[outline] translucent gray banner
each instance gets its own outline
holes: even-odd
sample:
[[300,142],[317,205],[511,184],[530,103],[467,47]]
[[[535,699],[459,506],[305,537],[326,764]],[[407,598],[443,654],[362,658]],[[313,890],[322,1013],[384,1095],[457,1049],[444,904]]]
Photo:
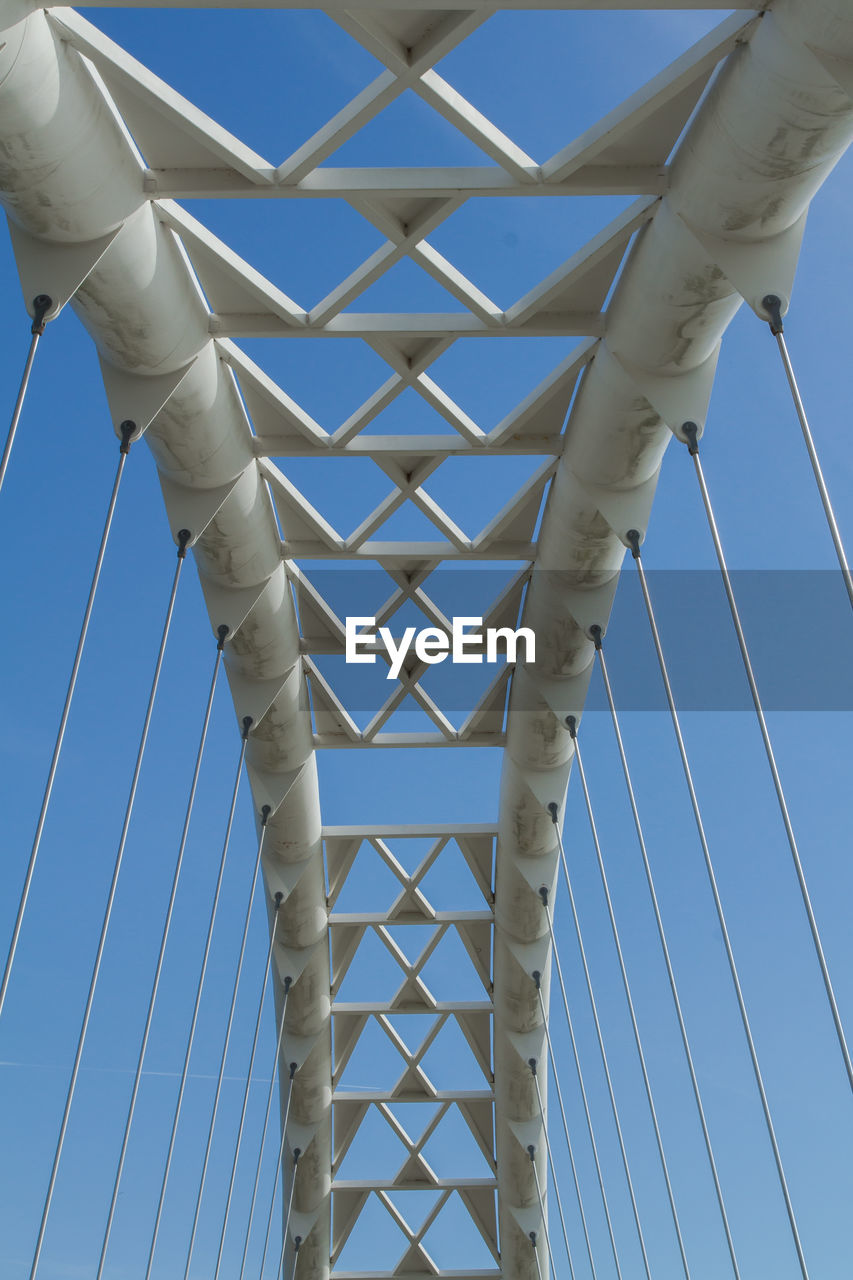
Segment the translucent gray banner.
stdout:
[[[733,570],[732,580],[762,699],[768,711],[853,711],[853,618],[839,571],[830,570]],[[752,705],[720,575],[712,570],[647,570],[647,576],[677,703],[683,711],[745,711]],[[625,711],[665,710],[666,702],[637,575],[630,563],[623,569],[605,639],[605,649],[618,706]],[[388,617],[385,607],[399,589],[389,575],[377,567],[318,568],[307,571],[306,579],[344,625],[347,617],[375,617],[389,628],[397,647],[407,628],[416,630],[408,645],[412,651],[418,630],[437,625],[427,601],[407,601]],[[312,658],[341,701],[350,711],[375,711],[394,690],[381,639],[374,644],[375,664],[345,662],[344,645],[317,626],[309,592],[296,584],[295,596]],[[522,592],[511,588],[519,568],[440,567],[425,578],[420,589],[445,618],[486,617],[496,598],[507,591],[508,608],[499,622],[514,628],[521,624]],[[448,713],[468,712],[507,662],[454,663],[451,655],[429,667],[419,680],[422,687]],[[594,710],[606,706],[599,680],[593,676],[587,706]],[[536,588],[561,594],[560,576],[550,573]],[[376,630],[362,623],[361,632]]]

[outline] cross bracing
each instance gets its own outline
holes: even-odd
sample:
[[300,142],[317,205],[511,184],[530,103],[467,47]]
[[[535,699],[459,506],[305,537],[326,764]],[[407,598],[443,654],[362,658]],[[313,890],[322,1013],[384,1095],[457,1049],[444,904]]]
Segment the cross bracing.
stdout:
[[[247,757],[257,807],[271,807],[264,857],[269,890],[283,892],[288,945],[277,958],[279,980],[292,976],[282,1061],[296,1060],[293,1134],[304,1146],[293,1198],[301,1276],[325,1274],[371,1193],[399,1225],[409,1243],[396,1271],[437,1273],[416,1230],[390,1198],[390,1189],[434,1187],[445,1198],[458,1191],[506,1277],[536,1275],[527,1235],[536,1212],[527,1142],[538,1113],[524,1055],[544,1056],[542,1024],[526,971],[535,963],[548,986],[549,944],[537,898],[543,882],[553,892],[558,860],[548,805],[562,807],[573,751],[565,717],[580,717],[592,663],[591,624],[605,626],[629,530],[645,533],[663,450],[688,420],[703,425],[722,332],[744,298],[764,320],[768,292],[788,301],[808,201],[850,138],[850,24],[780,2],[763,14],[739,10],[595,126],[545,160],[531,157],[439,76],[435,65],[502,6],[322,7],[384,66],[380,75],[291,155],[267,162],[73,12],[59,6],[14,24],[30,6],[9,6],[10,45],[28,50],[0,87],[12,122],[4,196],[27,301],[41,293],[76,306],[99,346],[114,425],[131,419],[155,452],[171,530],[189,529],[212,624],[230,627],[225,658],[238,718],[253,717]],[[457,834],[484,881],[484,911],[436,912],[380,832],[367,838],[400,881],[400,898],[388,912],[337,913],[332,890],[323,927],[304,908],[325,898],[314,748],[504,746],[506,762],[494,885],[491,832]],[[321,662],[342,653],[343,620],[325,597],[316,564],[374,563],[388,580],[376,621],[389,626],[412,603],[441,631],[451,626],[429,580],[445,562],[511,562],[514,569],[484,617],[485,625],[534,624],[541,644],[536,668],[502,669],[460,717],[424,685],[428,665],[411,654],[366,723]],[[429,241],[469,199],[612,196],[637,198],[552,274],[502,309]],[[308,310],[250,265],[180,203],[199,198],[341,199],[384,237],[380,247]],[[241,340],[262,338],[357,338],[386,363],[387,379],[338,427],[319,422],[240,348]],[[557,336],[580,338],[576,350],[488,432],[428,372],[457,340]],[[327,163],[341,146],[408,90],[480,150],[486,163],[468,168],[337,168]],[[367,1101],[400,1136],[409,1156],[387,1182],[333,1176],[365,1109],[335,1084],[342,1060],[370,1019],[402,1053],[400,1081]],[[459,1108],[495,1173],[476,1180],[437,1178],[390,1109],[392,1098],[420,1096]],[[451,516],[430,492],[430,480],[449,458],[541,457],[541,463],[487,523],[470,527]],[[288,475],[288,459],[370,459],[388,491],[354,528],[313,504]],[[455,1020],[481,1064],[486,1087],[474,1098],[433,1087],[419,1062],[429,1043],[409,1048],[389,1019],[418,1009],[436,1017],[426,1041]],[[404,260],[445,289],[455,308],[435,314],[363,310],[360,297]],[[487,991],[478,1001],[437,1001],[421,975],[432,951],[451,932],[460,937]],[[340,1001],[336,993],[365,935],[379,940],[401,985],[389,1001]],[[451,430],[435,436],[375,434],[376,421],[406,392],[419,397]],[[26,125],[31,66],[60,83],[64,111]],[[331,888],[362,838],[327,831],[324,850]],[[405,507],[415,508],[430,534],[420,541],[381,536],[384,524]],[[427,716],[433,728],[408,734],[384,728],[408,698]],[[434,930],[423,951],[409,958],[389,930],[418,922]],[[332,993],[322,1018],[308,996],[320,987]],[[427,856],[440,857],[446,832]]]

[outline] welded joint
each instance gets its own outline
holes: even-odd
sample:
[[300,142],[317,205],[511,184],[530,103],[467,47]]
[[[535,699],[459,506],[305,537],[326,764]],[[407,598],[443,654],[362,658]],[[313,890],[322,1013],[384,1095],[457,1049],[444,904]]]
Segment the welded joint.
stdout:
[[[323,954],[328,954],[329,936],[327,931],[323,929],[313,941],[301,946],[288,946],[281,942],[277,943],[275,953],[276,965],[279,976],[282,981],[282,975],[287,974],[292,985],[298,983],[319,952],[322,964]],[[296,1037],[304,1047],[303,1058],[312,1052],[319,1033]],[[281,879],[280,871],[294,864],[278,864],[273,860],[267,868],[267,873],[272,880]],[[289,885],[285,879],[283,889],[285,899],[289,899],[294,889],[302,876],[295,878]],[[302,869],[310,865],[310,859],[295,865]],[[332,1004],[334,1008],[335,984],[334,980],[331,988]]]
[[160,470],[158,477],[170,526],[174,530],[189,524],[193,529],[193,543],[197,542],[205,533],[241,480],[243,472],[228,482],[211,487],[197,488],[179,483]]
[[[574,472],[574,476],[590,499],[595,503],[598,510],[616,536],[623,544],[627,544],[627,530],[631,527],[647,528],[660,475],[660,465],[652,475],[626,489],[618,489],[593,483]],[[692,404],[696,399],[695,394],[691,399]]]
[[8,218],[8,229],[23,294],[33,321],[32,334],[41,335],[45,319],[53,320],[73,297],[88,278],[122,228],[123,222],[105,234],[81,241],[56,240],[32,233],[14,219]]
[[[555,839],[552,844],[541,853],[534,856],[520,855],[514,860],[513,870],[533,894],[538,894],[541,884],[554,884],[558,878],[559,860],[559,842]],[[521,956],[525,954],[525,950],[535,945],[539,940],[530,939],[524,943],[508,931],[503,934],[504,944],[515,954]],[[545,832],[553,835],[555,830],[549,816]],[[511,928],[511,920],[507,925]]]
[[[131,417],[137,424],[140,436],[146,431],[180,386],[195,365],[196,357],[178,370],[164,373],[152,372],[132,372],[112,364],[100,354],[99,363],[111,418],[114,423]],[[197,527],[200,521],[192,511],[187,517],[179,517],[180,523],[191,523]],[[163,473],[158,471],[158,477],[162,486],[164,479]],[[179,527],[178,520],[173,520],[172,528]]]
[[216,618],[229,627],[232,636],[237,633],[275,580],[284,574],[284,565],[280,562],[270,574],[260,582],[241,587],[227,586],[215,581],[204,574],[200,574],[200,582],[205,599],[208,615],[213,626]]
[[[282,1041],[282,1059],[289,1062],[297,1061],[299,1071],[306,1063],[319,1044],[321,1048],[327,1045],[328,1026],[322,1030],[310,1035],[303,1036],[291,1033],[286,1028]],[[307,1147],[309,1134],[303,1144],[303,1148]]]
[[[639,391],[651,409],[670,430],[674,430],[689,412],[704,423],[708,412],[721,346],[720,340],[702,363],[673,375],[645,368],[604,345],[608,355],[608,369],[616,373],[625,388],[635,394]],[[659,473],[659,467],[654,475],[633,490],[637,497],[644,496],[647,512],[643,513],[643,504],[633,503],[637,516],[629,516],[625,523],[646,525]],[[614,490],[620,502],[624,502],[632,491]],[[647,486],[648,492],[643,496],[643,485]]]
[[[293,1121],[292,1114],[288,1124],[288,1134],[293,1145],[292,1150],[299,1153],[300,1158],[308,1151],[322,1123],[321,1121],[305,1124]],[[332,1106],[329,1104],[329,1114]]]
[[735,289],[760,319],[767,319],[767,296],[778,297],[781,311],[786,311],[790,303],[808,212],[806,208],[789,227],[758,240],[745,241],[709,233],[699,228],[680,213],[678,217]]
[[[590,654],[588,663],[578,675],[554,678],[531,672],[531,683],[535,692],[539,695],[561,725],[565,723],[567,715],[574,714],[579,720],[586,698],[594,667],[594,656]],[[550,772],[536,771],[542,774],[539,787],[530,787],[541,801],[543,808],[559,794],[564,794],[568,778],[568,768],[565,768],[565,779],[559,775],[559,784]],[[603,616],[597,612],[595,616]]]
[[[543,1022],[539,1022],[525,1031],[506,1031],[507,1044],[511,1047],[516,1057],[512,1065],[512,1073],[518,1081],[524,1080],[530,1083],[528,1074],[531,1057],[538,1062],[543,1059],[546,1047],[545,1027]],[[528,969],[523,972],[529,981],[531,971]],[[534,993],[535,1004],[538,1010],[538,998]],[[516,1122],[509,1121],[510,1128]]]

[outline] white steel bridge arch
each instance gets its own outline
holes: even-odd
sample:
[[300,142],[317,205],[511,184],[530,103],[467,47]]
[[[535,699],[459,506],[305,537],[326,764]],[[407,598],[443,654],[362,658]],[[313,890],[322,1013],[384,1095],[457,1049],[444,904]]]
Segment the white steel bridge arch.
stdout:
[[[252,716],[247,761],[256,807],[271,806],[263,862],[269,894],[284,893],[278,977],[292,976],[282,1061],[296,1061],[291,1119],[302,1150],[294,1196],[301,1278],[326,1277],[370,1188],[334,1185],[334,1173],[361,1117],[353,1099],[335,1096],[335,1080],[367,1018],[411,1009],[455,1017],[485,1066],[483,1097],[464,1100],[472,1133],[494,1155],[497,1221],[493,1185],[458,1185],[506,1280],[536,1280],[528,1234],[540,1220],[528,1144],[540,1121],[528,1058],[545,1059],[544,1031],[529,970],[540,969],[547,994],[550,947],[538,890],[557,883],[557,842],[549,805],[563,806],[574,752],[565,717],[581,717],[594,654],[589,625],[606,625],[629,530],[645,531],[664,449],[688,420],[703,426],[722,334],[744,299],[765,320],[764,296],[778,294],[787,309],[808,204],[853,137],[853,10],[848,0],[777,0],[759,14],[741,5],[694,48],[546,164],[538,165],[459,96],[434,70],[435,63],[502,4],[322,5],[385,65],[376,82],[276,168],[149,73],[71,9],[4,0],[0,12],[0,187],[28,305],[38,293],[74,307],[98,347],[114,426],[131,419],[156,458],[172,531],[187,528],[213,626],[229,626],[225,660],[238,719]],[[329,933],[316,748],[502,745],[504,764],[498,825],[460,833],[442,826],[395,834],[457,839],[485,892],[481,920],[451,921],[475,952],[493,928],[493,964],[478,1008],[440,1008],[411,970],[386,1010],[335,1006],[335,993],[368,923],[341,919]],[[342,648],[340,618],[304,583],[297,617],[290,584],[302,559],[378,561],[400,586],[388,616],[413,593],[444,623],[429,595],[428,574],[444,561],[517,560],[520,574],[489,619],[497,626],[521,616],[537,635],[537,663],[514,673],[497,679],[463,726],[454,726],[417,683],[425,670],[412,656],[396,693],[368,729],[361,732],[312,659],[312,650]],[[485,193],[545,195],[633,193],[635,203],[536,289],[502,311],[433,248],[427,237],[464,199]],[[187,214],[179,200],[198,195],[346,199],[382,231],[385,245],[307,313]],[[362,337],[388,362],[389,380],[340,431],[330,436],[240,351],[238,339]],[[430,379],[427,367],[455,339],[525,335],[578,335],[578,349],[488,436]],[[342,141],[406,88],[412,88],[490,157],[483,170],[343,170],[322,165]],[[542,453],[542,467],[477,536],[468,538],[422,487],[444,456]],[[396,487],[390,499],[347,538],[300,494],[275,458],[372,455]],[[380,315],[352,310],[360,293],[404,256],[419,264],[465,305],[461,315]],[[441,411],[457,436],[369,438],[359,432],[408,386]],[[392,543],[375,536],[388,515],[409,499],[437,528],[434,542]],[[325,849],[332,903],[364,832],[326,831]],[[407,741],[381,726],[411,690],[436,727]],[[393,920],[437,920],[412,878],[403,878]],[[439,1186],[414,1150],[398,1185]],[[401,1270],[429,1274],[429,1260],[413,1231]],[[413,1055],[400,1096],[423,1094]],[[547,1181],[544,1149],[535,1172]]]

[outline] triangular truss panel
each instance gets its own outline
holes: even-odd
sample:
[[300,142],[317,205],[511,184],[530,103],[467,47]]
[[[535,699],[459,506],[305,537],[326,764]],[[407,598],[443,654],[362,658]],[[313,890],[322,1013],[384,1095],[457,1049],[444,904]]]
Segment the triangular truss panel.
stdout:
[[[284,894],[280,979],[290,978],[282,1063],[294,1064],[291,1144],[309,1153],[295,1176],[296,1280],[353,1279],[336,1264],[368,1202],[396,1226],[402,1248],[387,1276],[442,1276],[426,1241],[451,1201],[464,1205],[491,1263],[464,1276],[538,1280],[529,1235],[537,1196],[527,1142],[542,1124],[527,1064],[543,1055],[544,1031],[529,970],[534,961],[547,984],[549,949],[539,892],[556,877],[555,811],[561,814],[573,753],[565,715],[581,715],[592,659],[589,623],[606,624],[629,529],[644,536],[664,448],[688,419],[703,429],[721,336],[743,298],[759,313],[768,290],[787,308],[807,204],[853,134],[853,31],[847,18],[798,0],[757,12],[744,2],[712,4],[723,20],[590,128],[572,129],[552,156],[534,156],[458,91],[444,59],[511,0],[369,3],[364,0],[270,0],[261,7],[322,9],[374,63],[374,73],[287,153],[261,155],[67,6],[0,0],[0,121],[4,149],[0,188],[30,309],[33,288],[79,310],[99,349],[115,428],[130,419],[152,447],[172,529],[189,528],[213,628],[229,627],[225,658],[238,718],[253,717],[246,755],[257,809],[268,805],[265,879]],[[499,825],[380,828],[322,828],[314,751],[505,748]],[[579,248],[568,235],[560,266],[503,306],[438,246],[440,228],[461,209],[594,196],[626,200]],[[269,278],[204,222],[199,201],[337,201],[369,230],[373,247],[317,293],[294,288],[285,264]],[[555,367],[482,423],[442,382],[441,358],[470,341],[571,340]],[[463,698],[445,699],[409,618],[417,616],[446,651],[461,639],[437,588],[441,569],[469,572],[495,565],[507,574],[463,637],[486,677]],[[363,388],[342,359],[335,381],[353,393],[341,421],[309,410],[287,378],[271,377],[261,349],[300,353],[347,340],[370,357]],[[437,499],[439,467],[453,458],[525,458],[512,492],[480,492],[476,512]],[[388,119],[412,106],[459,163],[431,163],[415,136],[402,164],[353,163],[363,139],[387,139]],[[347,616],[317,567],[343,572],[364,589],[362,655],[375,678],[363,706],[339,671],[348,649]],[[438,1177],[423,1151],[450,1112],[461,1117],[486,1167],[482,1177]],[[376,1114],[405,1152],[385,1178],[338,1176],[363,1124]],[[346,1089],[340,1083],[367,1027],[384,1035],[400,1062],[380,1088]],[[315,467],[371,464],[383,485],[342,509],[332,484],[299,485],[297,459]],[[365,841],[393,881],[395,897],[345,912],[339,906]],[[444,1029],[453,1028],[478,1074],[477,1085],[437,1087],[425,1064]],[[483,899],[475,907],[432,903],[429,881],[451,845]],[[438,999],[429,979],[448,937],[475,984],[472,998]],[[389,993],[382,1001],[339,996],[368,944],[381,954]],[[485,631],[526,627],[537,635],[535,660],[506,637],[490,651]],[[430,310],[405,298],[406,280],[422,280]],[[422,1128],[399,1119],[403,1105],[428,1115]],[[662,11],[710,7],[664,0]],[[423,1214],[404,1207],[431,1196]]]

